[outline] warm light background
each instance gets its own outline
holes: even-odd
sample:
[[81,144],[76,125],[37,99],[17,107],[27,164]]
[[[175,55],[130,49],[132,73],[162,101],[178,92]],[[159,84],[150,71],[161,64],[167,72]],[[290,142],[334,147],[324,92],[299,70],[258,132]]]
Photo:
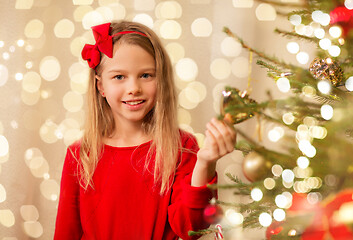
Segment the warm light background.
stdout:
[[[124,19],[141,22],[154,29],[161,38],[169,53],[175,69],[180,104],[179,113],[179,120],[181,127],[195,133],[201,145],[204,137],[205,124],[219,113],[221,92],[226,84],[242,90],[248,89],[249,53],[221,30],[226,26],[243,38],[249,45],[267,53],[297,64],[295,55],[286,51],[289,40],[272,33],[276,26],[290,31],[291,26],[284,17],[278,16],[271,6],[250,0],[190,0],[172,1],[148,0],[0,0],[0,7],[0,109],[0,240],[52,239],[58,201],[61,172],[67,146],[80,136],[84,117],[83,111],[87,81],[88,67],[79,56],[84,43],[94,43],[90,26],[113,20]],[[274,97],[281,96],[272,80],[266,77],[266,71],[256,66],[255,56],[252,64],[251,97],[260,102],[267,99],[266,91],[270,89]],[[228,182],[223,173],[230,172],[244,179],[241,171],[242,153],[234,152],[218,162],[219,183]],[[260,232],[243,232],[239,229],[226,233],[226,239],[259,239],[265,236]],[[237,126],[257,139],[257,119],[252,119]],[[230,201],[238,201],[231,192],[219,191],[220,199]],[[263,125],[264,144],[276,146],[267,140],[266,135],[274,126]],[[225,218],[221,224],[225,226],[230,223]],[[301,51],[305,51],[306,46],[300,43]],[[285,2],[298,2],[295,0],[282,1]],[[203,239],[213,239],[212,235]]]

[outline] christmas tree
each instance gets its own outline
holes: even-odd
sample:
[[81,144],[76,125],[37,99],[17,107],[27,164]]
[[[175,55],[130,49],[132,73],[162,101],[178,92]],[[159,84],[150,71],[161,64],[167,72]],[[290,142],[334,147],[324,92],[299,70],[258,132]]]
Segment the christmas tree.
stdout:
[[[225,34],[234,38],[257,59],[257,64],[267,69],[269,77],[275,81],[280,91],[289,94],[285,99],[273,99],[270,94],[266,102],[257,102],[249,97],[249,93],[229,86],[222,92],[223,96],[220,118],[236,124],[255,117],[279,126],[271,133],[273,138],[284,135],[278,143],[280,147],[278,151],[268,149],[257,140],[238,129],[241,140],[237,142],[235,149],[242,151],[244,155],[242,170],[248,181],[243,181],[231,173],[226,173],[233,184],[208,186],[213,189],[224,189],[249,198],[249,202],[244,203],[213,200],[205,211],[205,218],[212,224],[217,224],[222,218],[222,206],[233,209],[233,223],[228,226],[215,225],[199,232],[190,232],[189,235],[216,233],[216,239],[222,239],[221,231],[241,226],[245,229],[258,228],[266,228],[266,239],[332,239],[336,240],[353,239],[353,94],[353,30],[353,0],[307,0],[299,2],[258,0],[273,5],[278,13],[289,20],[293,28],[289,30],[275,29],[275,32],[293,40],[289,50],[296,52],[296,41],[306,41],[316,49],[314,58],[310,59],[310,68],[305,68],[292,64],[253,48],[228,28],[224,28]],[[297,54],[297,59],[309,57]]]

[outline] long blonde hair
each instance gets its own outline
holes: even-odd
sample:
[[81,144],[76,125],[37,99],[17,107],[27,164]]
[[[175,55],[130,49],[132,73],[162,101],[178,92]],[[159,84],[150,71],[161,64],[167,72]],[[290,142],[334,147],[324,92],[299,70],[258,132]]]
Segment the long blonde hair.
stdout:
[[[147,27],[139,23],[124,21],[119,22],[112,22],[111,27],[111,35],[124,31],[136,31],[144,33],[147,37],[136,34],[126,34],[113,37],[113,44],[124,42],[124,43],[137,45],[141,47],[154,57],[156,65],[156,72],[157,86],[156,103],[153,109],[148,113],[144,119],[143,127],[145,131],[153,136],[152,142],[145,166],[145,170],[152,160],[152,156],[155,152],[154,177],[155,186],[160,186],[160,194],[164,193],[170,189],[173,177],[176,169],[178,152],[181,147],[180,135],[177,120],[177,99],[173,76],[172,66],[169,58],[157,35]],[[101,65],[104,64],[105,55],[101,54],[101,63],[95,70],[91,69],[90,77],[87,96],[88,100],[87,113],[84,135],[81,141],[80,156],[81,170],[80,174],[81,178],[81,186],[86,189],[90,186],[94,188],[92,178],[102,153],[103,143],[103,138],[111,136],[116,128],[110,107],[104,98],[99,93],[95,76],[101,73]]]

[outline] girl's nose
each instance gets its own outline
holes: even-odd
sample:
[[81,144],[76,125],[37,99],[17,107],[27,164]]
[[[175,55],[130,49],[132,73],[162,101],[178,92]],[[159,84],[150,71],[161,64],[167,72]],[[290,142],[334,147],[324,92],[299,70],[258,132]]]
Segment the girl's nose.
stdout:
[[140,83],[138,78],[131,78],[129,82],[129,84],[128,88],[129,94],[135,95],[141,93],[142,90],[141,87]]

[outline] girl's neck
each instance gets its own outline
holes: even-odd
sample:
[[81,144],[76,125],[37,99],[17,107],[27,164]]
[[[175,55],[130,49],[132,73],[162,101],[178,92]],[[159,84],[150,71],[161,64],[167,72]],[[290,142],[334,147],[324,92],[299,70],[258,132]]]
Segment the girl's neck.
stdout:
[[124,128],[122,129],[116,129],[112,136],[108,137],[104,139],[104,143],[112,146],[119,147],[123,147],[136,146],[149,141],[152,140],[152,136],[151,136],[147,134],[141,129],[135,130],[137,129],[128,129]]

